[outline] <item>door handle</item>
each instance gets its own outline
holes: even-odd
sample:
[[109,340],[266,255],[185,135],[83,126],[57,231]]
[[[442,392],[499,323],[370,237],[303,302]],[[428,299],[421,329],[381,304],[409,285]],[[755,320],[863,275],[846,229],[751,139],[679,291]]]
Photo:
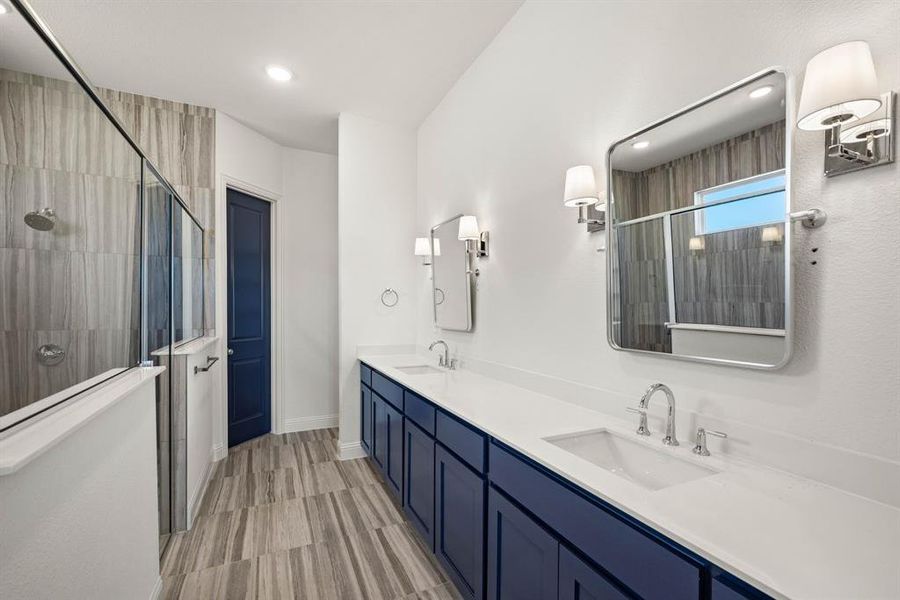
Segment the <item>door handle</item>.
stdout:
[[230,356],[234,354],[234,353],[233,349],[229,348],[228,347],[227,354]]

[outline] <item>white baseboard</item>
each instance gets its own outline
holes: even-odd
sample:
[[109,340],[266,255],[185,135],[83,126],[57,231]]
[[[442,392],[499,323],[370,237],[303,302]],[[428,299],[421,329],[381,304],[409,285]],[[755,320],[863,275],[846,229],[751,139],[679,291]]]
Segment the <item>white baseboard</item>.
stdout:
[[202,481],[189,501],[188,510],[187,529],[190,530],[200,508],[201,503],[210,481],[212,474],[214,470],[216,449],[211,449],[210,460],[207,465],[204,473]]
[[366,457],[367,455],[360,442],[353,442],[351,443],[343,443],[339,444],[339,456],[340,460],[352,460]]
[[163,582],[161,576],[157,578],[157,579],[153,589],[150,595],[150,600],[158,600],[161,595],[163,587]]
[[228,447],[222,444],[213,446],[213,462],[217,462],[227,457],[228,453]]
[[287,419],[284,422],[284,432],[295,432],[332,428],[338,426],[338,414],[325,415]]

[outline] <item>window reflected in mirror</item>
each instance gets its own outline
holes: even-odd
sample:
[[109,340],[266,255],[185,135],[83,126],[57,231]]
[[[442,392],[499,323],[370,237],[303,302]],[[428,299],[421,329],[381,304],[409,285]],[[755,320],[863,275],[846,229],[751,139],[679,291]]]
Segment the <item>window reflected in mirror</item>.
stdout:
[[[610,196],[609,310],[610,342],[618,349],[660,353],[701,360],[755,367],[776,367],[787,358],[789,255],[787,249],[788,177],[784,74],[772,71],[742,84],[614,146],[610,150],[609,192]],[[771,86],[771,93],[755,96],[752,91]]]

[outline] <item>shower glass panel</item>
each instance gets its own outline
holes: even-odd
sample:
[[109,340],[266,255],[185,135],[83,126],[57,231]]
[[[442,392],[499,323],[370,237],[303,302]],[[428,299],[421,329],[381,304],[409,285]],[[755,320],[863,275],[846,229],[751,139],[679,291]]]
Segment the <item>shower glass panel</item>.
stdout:
[[0,430],[7,429],[35,414],[46,411],[79,392],[138,364],[140,353],[140,206],[141,157],[16,10],[10,10],[0,21]]
[[173,421],[171,377],[170,373],[172,340],[172,263],[172,233],[173,193],[149,165],[145,165],[143,183],[144,270],[143,275],[145,293],[142,298],[144,320],[143,327],[144,359],[157,366],[168,367],[156,380],[157,390],[156,396],[159,524],[160,538],[159,550],[161,555],[173,530],[173,504],[174,490],[172,473],[173,457]]
[[174,314],[174,339],[176,345],[186,342],[203,335],[203,230],[193,217],[176,201],[174,207],[173,234],[174,267],[173,292]]

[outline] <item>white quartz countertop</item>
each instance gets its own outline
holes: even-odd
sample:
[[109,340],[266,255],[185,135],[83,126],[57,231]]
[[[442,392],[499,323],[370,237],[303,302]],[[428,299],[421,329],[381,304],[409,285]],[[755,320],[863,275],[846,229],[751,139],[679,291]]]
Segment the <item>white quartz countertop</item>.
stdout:
[[[425,364],[426,360],[417,355],[363,355],[360,360],[558,474],[650,526],[717,565],[776,598],[820,600],[900,600],[900,510],[784,472],[716,454],[716,440],[710,440],[711,457],[694,456],[686,435],[679,447],[662,447],[658,431],[646,439],[634,434],[635,422],[620,419],[461,369],[437,374],[407,375],[394,367]],[[603,428],[693,463],[709,466],[721,472],[652,492],[549,443],[542,438]]]

